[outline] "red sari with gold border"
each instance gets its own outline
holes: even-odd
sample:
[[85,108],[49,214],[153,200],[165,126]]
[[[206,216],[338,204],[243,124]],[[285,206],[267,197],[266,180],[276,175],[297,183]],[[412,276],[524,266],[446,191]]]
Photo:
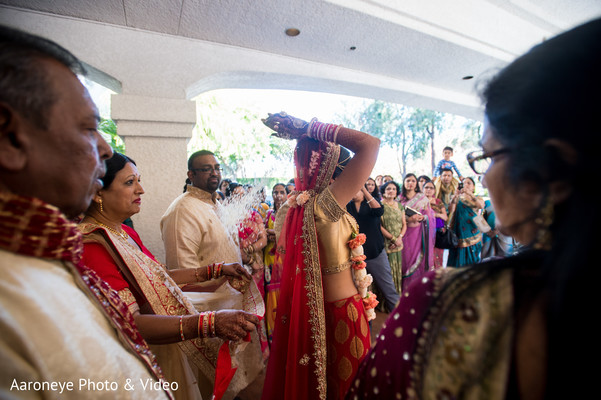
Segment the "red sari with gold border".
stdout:
[[[96,224],[90,223],[83,223],[78,226],[85,238],[86,252],[91,249],[90,257],[99,255],[98,246],[102,246],[111,264],[107,266],[96,265],[112,284],[116,285],[122,298],[131,306],[132,303],[148,303],[154,314],[161,315],[192,315],[198,313],[194,306],[168,274],[166,270],[143,245],[135,231],[126,226],[122,226],[140,247],[137,248],[113,233]],[[226,390],[235,371],[235,363],[236,345],[217,338],[195,338],[177,343],[187,358],[203,375],[216,384],[212,391],[215,398],[220,398]],[[264,315],[264,305],[256,286],[243,280],[228,278],[230,285],[242,293],[244,310],[260,316]],[[229,352],[221,350],[223,346],[229,346]],[[126,288],[123,283],[124,279],[128,283]]]
[[[344,395],[345,388],[359,365],[352,366],[348,372],[350,377],[347,383],[337,377],[336,357],[331,351],[338,319],[331,311],[342,305],[347,315],[348,307],[356,298],[343,299],[344,304],[325,303],[315,220],[315,208],[318,197],[328,186],[337,164],[341,148],[331,143],[320,142],[307,138],[300,138],[295,151],[296,176],[295,181],[297,191],[306,193],[308,197],[304,205],[289,208],[283,230],[286,234],[281,236],[278,247],[285,249],[284,262],[271,356],[268,366],[262,399],[330,399],[331,381],[336,387],[335,391]],[[360,301],[354,306],[358,313],[354,322],[359,323],[361,316],[366,322],[364,304]],[[363,358],[369,347],[369,329],[366,330],[367,341],[362,339],[363,352],[359,356],[359,361]],[[350,345],[354,340],[344,341],[349,353],[353,352]],[[355,330],[344,338],[355,338]]]

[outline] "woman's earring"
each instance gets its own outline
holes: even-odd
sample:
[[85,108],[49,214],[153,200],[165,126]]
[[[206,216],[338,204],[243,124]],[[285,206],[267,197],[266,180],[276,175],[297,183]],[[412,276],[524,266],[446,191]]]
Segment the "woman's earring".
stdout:
[[552,202],[547,199],[544,207],[540,211],[539,216],[535,219],[535,223],[538,225],[538,229],[536,238],[533,248],[540,250],[550,250],[552,242],[552,236],[549,228],[550,228],[554,218],[554,206]]
[[103,203],[101,197],[98,201],[99,206],[101,214],[104,210],[103,207]]

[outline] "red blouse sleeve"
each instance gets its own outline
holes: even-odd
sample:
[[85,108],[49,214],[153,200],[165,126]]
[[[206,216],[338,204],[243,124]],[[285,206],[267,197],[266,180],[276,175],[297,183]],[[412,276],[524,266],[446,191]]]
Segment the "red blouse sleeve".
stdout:
[[112,289],[119,291],[129,287],[129,285],[120,273],[119,268],[105,248],[101,244],[95,243],[85,243],[84,246],[83,261],[85,265],[96,272],[99,277],[109,284]]
[[122,228],[138,245],[143,253],[149,257],[153,260],[158,263],[158,261],[154,256],[143,244],[137,232],[132,228],[124,224],[122,224]]

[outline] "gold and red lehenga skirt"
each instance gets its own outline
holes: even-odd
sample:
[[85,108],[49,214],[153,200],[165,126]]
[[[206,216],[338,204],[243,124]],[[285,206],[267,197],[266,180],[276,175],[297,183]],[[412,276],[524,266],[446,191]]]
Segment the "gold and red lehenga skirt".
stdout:
[[326,328],[326,334],[328,350],[327,367],[327,399],[343,399],[348,390],[361,361],[366,355],[370,347],[370,330],[361,295],[357,294],[348,298],[331,302],[325,302]]

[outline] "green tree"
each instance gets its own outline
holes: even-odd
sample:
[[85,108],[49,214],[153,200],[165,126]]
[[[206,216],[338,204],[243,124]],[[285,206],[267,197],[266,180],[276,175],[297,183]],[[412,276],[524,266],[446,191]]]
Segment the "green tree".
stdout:
[[101,119],[98,125],[98,131],[110,145],[114,151],[121,153],[125,153],[125,146],[124,142],[121,137],[117,133],[117,126],[113,120],[101,117]]
[[464,134],[459,142],[459,145],[464,148],[478,148],[479,144],[482,134],[482,124],[480,121],[472,120],[467,120],[463,121],[462,127],[465,131],[465,136]]
[[413,109],[409,107],[393,103],[377,100],[366,102],[365,108],[359,111],[353,120],[346,119],[345,125],[371,134],[381,139],[383,145],[389,146],[395,150],[398,168],[402,176],[406,175],[408,162],[413,159],[417,159],[423,156],[426,150],[429,138],[425,131],[421,129],[416,129],[415,121],[412,120]]
[[445,123],[445,114],[437,111],[417,108],[418,109],[412,109],[409,119],[408,127],[416,136],[420,136],[419,132],[421,132],[429,138],[431,154],[431,171],[434,172],[436,161],[435,146],[437,134],[443,131]]
[[[256,112],[237,106],[232,107],[221,103],[215,96],[208,95],[197,98],[198,122],[188,147],[189,153],[202,149],[208,149],[218,154],[222,162],[224,170],[223,177],[249,178],[256,175],[258,166],[270,161],[276,163],[290,163],[293,155],[294,142],[280,139],[271,136],[272,131],[264,126]],[[274,170],[260,172],[261,177],[281,173],[281,169],[275,168]]]

